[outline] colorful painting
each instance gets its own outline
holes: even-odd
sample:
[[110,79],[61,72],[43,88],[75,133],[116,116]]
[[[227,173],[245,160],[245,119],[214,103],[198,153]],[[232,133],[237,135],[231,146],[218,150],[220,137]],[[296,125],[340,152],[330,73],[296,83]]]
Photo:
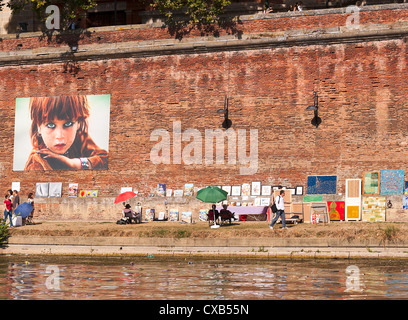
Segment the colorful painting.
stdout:
[[403,196],[403,209],[408,209],[408,196]]
[[355,221],[361,219],[361,202],[362,180],[360,179],[346,179],[345,215],[345,221]]
[[380,192],[380,171],[366,171],[364,172],[363,173],[363,194],[366,195],[378,195]]
[[405,174],[404,170],[396,169],[391,169],[389,170],[381,170],[381,195],[392,195],[403,194],[404,182],[405,182],[404,175]]
[[157,187],[157,193],[158,195],[163,197],[166,196],[166,184],[158,184]]
[[194,189],[194,185],[192,184],[185,184],[184,189],[184,196],[192,196],[193,194]]
[[155,215],[155,209],[146,209],[145,212],[145,221],[154,221]]
[[345,208],[345,202],[343,201],[329,201],[327,202],[329,214],[329,219],[332,221],[337,221],[344,220]]
[[250,196],[251,192],[251,185],[246,183],[242,185],[242,196]]
[[360,206],[347,206],[346,212],[347,220],[360,220]]
[[408,181],[405,181],[404,192],[404,194],[408,195]]
[[78,195],[78,183],[70,183],[69,186],[68,193],[68,197],[77,197]]
[[362,221],[373,222],[381,221],[385,221],[385,219],[386,197],[377,197],[372,196],[368,197],[364,197],[363,199],[362,214]]
[[199,220],[202,221],[207,221],[207,210],[203,209],[202,209],[200,210],[199,211]]
[[170,209],[169,212],[169,221],[178,221],[178,219],[179,213],[177,209]]
[[182,212],[181,218],[181,222],[188,223],[192,223],[192,212]]
[[337,186],[337,176],[308,176],[307,183],[307,194],[336,194]]
[[251,195],[253,196],[257,196],[261,195],[261,182],[259,181],[254,181],[253,183],[252,181],[251,188]]

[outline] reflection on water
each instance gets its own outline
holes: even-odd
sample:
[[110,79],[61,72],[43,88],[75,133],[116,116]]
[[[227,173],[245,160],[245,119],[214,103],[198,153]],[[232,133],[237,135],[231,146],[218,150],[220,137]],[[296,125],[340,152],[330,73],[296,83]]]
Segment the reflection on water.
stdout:
[[198,258],[176,259],[137,257],[90,257],[0,256],[0,299],[156,299],[217,299],[221,300],[248,299],[408,299],[408,268],[405,260],[256,260],[250,259],[242,260],[207,260]]

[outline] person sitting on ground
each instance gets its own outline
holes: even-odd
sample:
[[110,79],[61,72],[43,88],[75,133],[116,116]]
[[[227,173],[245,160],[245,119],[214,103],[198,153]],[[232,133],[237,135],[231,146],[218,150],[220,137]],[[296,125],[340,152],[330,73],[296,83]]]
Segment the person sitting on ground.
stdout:
[[227,209],[228,205],[226,204],[224,204],[223,207],[224,208],[220,210],[220,215],[222,220],[229,220],[231,224],[231,219],[237,220],[236,219],[234,216],[234,214]]
[[136,214],[136,212],[132,210],[130,205],[126,203],[125,208],[123,211],[123,217],[128,218],[131,224],[132,220],[134,220],[136,224],[141,222],[141,219],[140,214]]

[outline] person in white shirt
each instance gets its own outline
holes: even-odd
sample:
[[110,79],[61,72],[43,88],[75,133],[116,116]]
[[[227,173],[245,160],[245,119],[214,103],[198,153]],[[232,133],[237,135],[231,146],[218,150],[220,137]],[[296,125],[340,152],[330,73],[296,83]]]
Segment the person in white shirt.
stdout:
[[280,217],[281,217],[282,223],[282,227],[283,229],[287,229],[286,225],[284,207],[284,199],[285,191],[283,190],[281,190],[279,195],[275,198],[275,201],[277,209],[276,215],[274,219],[272,221],[270,225],[270,229],[273,229],[273,227],[279,218]]

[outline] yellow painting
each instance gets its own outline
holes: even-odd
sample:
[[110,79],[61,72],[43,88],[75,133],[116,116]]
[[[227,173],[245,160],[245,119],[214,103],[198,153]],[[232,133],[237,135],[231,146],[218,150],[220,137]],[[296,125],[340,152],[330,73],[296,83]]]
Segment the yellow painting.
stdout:
[[360,209],[360,207],[358,206],[349,206],[347,207],[347,211],[346,213],[347,219],[360,219],[360,213],[359,215]]

